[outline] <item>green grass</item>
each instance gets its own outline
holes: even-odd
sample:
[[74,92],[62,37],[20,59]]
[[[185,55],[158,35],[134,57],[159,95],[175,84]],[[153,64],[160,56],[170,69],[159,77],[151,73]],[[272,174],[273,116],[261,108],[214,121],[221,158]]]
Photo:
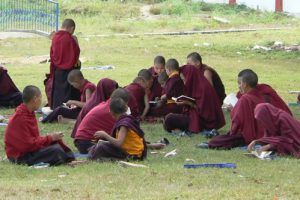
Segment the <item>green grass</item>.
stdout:
[[[260,82],[272,85],[286,102],[295,102],[297,96],[288,94],[289,90],[299,90],[299,52],[290,53],[278,51],[266,52],[249,50],[255,45],[269,45],[274,41],[282,41],[287,44],[299,43],[299,21],[279,14],[261,13],[241,7],[223,7],[216,5],[196,4],[188,1],[187,5],[182,1],[162,1],[153,5],[161,10],[161,20],[138,20],[140,6],[145,5],[138,1],[123,3],[116,1],[101,2],[94,0],[89,1],[71,0],[62,2],[62,17],[73,17],[78,24],[76,32],[79,39],[83,66],[114,65],[116,69],[108,71],[83,70],[84,76],[95,83],[101,78],[108,77],[115,79],[123,86],[133,80],[139,69],[151,66],[155,56],[161,54],[167,58],[177,58],[181,64],[186,62],[186,55],[193,51],[199,51],[203,57],[203,61],[216,69],[224,82],[227,93],[237,92],[237,73],[242,69],[250,67],[258,73]],[[178,156],[163,159],[163,154],[149,154],[147,160],[142,162],[149,167],[145,169],[122,168],[115,163],[93,163],[73,168],[62,166],[38,170],[23,166],[15,166],[3,160],[0,164],[0,199],[191,199],[276,199],[299,199],[300,184],[298,176],[299,160],[291,157],[285,157],[272,161],[262,161],[245,157],[242,150],[222,151],[196,149],[195,145],[206,140],[203,136],[177,138],[165,132],[160,125],[142,124],[147,139],[153,142],[165,136],[176,146],[170,146],[162,151],[167,152],[177,148]],[[42,37],[37,38],[0,40],[1,51],[0,60],[8,60],[12,63],[6,65],[12,78],[21,90],[28,84],[35,84],[43,90],[44,75],[49,69],[49,64],[38,64],[39,60],[30,64],[24,61],[32,59],[36,56],[49,54],[50,41]],[[206,28],[223,28],[231,25],[218,24],[210,19],[195,21],[196,16],[204,13],[214,16],[225,16],[239,27],[258,21],[257,26],[271,26],[277,22],[281,25],[290,20],[293,28],[288,30],[208,35],[137,37],[87,37],[93,34],[106,34],[124,32],[142,32],[170,30],[192,30],[197,25],[199,29]],[[238,164],[236,169],[183,169],[186,158],[194,159],[198,163],[232,162]],[[65,131],[65,142],[75,151],[76,150],[69,135],[72,129],[71,125],[39,124],[42,135],[56,131]],[[4,128],[0,126],[0,157],[4,158],[3,144]],[[300,107],[292,107],[295,117],[300,119]],[[227,125],[220,131],[225,134],[230,125],[229,117],[226,113]],[[0,110],[0,114],[13,114],[13,109]],[[180,13],[174,13],[179,6],[185,6]],[[175,9],[170,13],[165,15],[165,9]],[[271,16],[263,20],[258,16]],[[209,42],[209,46],[202,45]]]

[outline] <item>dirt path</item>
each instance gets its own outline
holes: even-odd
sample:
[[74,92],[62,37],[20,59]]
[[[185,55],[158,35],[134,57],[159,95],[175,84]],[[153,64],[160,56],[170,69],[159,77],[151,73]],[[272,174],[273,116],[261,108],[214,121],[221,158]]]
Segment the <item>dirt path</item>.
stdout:
[[0,32],[0,39],[18,38],[28,38],[41,37],[41,36],[36,34],[23,32]]
[[151,14],[150,10],[152,6],[153,5],[145,5],[141,7],[140,10],[140,18],[141,18],[145,20],[152,20],[159,19],[160,17],[159,15],[155,15]]

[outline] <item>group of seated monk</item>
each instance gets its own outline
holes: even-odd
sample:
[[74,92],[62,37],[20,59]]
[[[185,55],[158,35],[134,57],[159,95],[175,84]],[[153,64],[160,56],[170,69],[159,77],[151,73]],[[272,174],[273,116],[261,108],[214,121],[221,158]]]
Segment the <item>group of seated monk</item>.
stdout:
[[[250,151],[256,143],[264,145],[257,151],[273,150],[283,154],[291,154],[300,158],[300,136],[299,132],[300,124],[293,116],[288,107],[271,86],[264,84],[259,84],[257,74],[249,68],[240,71],[237,78],[239,90],[236,96],[238,100],[236,104],[230,108],[231,126],[227,134],[219,136],[217,130],[225,126],[225,120],[222,108],[223,101],[226,96],[224,86],[221,79],[216,70],[203,63],[200,54],[196,52],[190,53],[187,57],[187,64],[180,66],[177,60],[173,58],[167,60],[162,56],[155,57],[153,66],[148,69],[141,69],[131,83],[121,89],[117,81],[106,78],[99,80],[97,87],[86,79],[78,67],[80,51],[77,40],[73,35],[75,28],[74,20],[68,19],[64,21],[62,29],[52,36],[50,74],[45,82],[48,104],[53,111],[41,119],[42,122],[70,122],[74,125],[71,135],[74,140],[74,144],[80,153],[85,154],[92,160],[119,159],[142,159],[146,157],[148,148],[163,148],[164,144],[153,144],[146,142],[144,133],[140,126],[140,121],[153,121],[163,119],[163,128],[169,132],[190,134],[208,131],[213,131],[217,133],[209,142],[199,146],[214,149],[230,149],[235,147],[248,145]],[[41,91],[36,86],[26,86],[22,95],[14,84],[11,88],[5,87],[0,92],[0,104],[18,106],[7,127],[5,135],[5,148],[8,159],[15,163],[31,165],[40,162],[44,162],[54,165],[74,161],[73,153],[62,141],[64,134],[60,132],[40,137],[37,120],[34,113],[41,105]],[[0,68],[1,81],[12,83],[4,68]]]

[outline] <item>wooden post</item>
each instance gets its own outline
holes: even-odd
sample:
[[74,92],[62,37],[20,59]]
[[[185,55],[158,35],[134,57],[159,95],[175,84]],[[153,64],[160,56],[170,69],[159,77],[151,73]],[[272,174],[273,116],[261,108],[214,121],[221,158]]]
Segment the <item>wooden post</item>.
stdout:
[[282,12],[283,10],[283,0],[275,0],[275,11],[278,12]]
[[229,0],[229,5],[233,5],[233,7],[236,3],[236,0]]

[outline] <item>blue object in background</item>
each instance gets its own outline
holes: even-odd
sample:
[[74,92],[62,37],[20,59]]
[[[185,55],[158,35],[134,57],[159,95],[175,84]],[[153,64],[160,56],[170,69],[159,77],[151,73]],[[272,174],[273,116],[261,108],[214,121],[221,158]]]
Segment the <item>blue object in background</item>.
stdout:
[[214,168],[236,168],[236,164],[232,163],[214,163],[210,164],[206,163],[204,164],[184,164],[184,168],[201,168],[205,167],[205,168],[209,167]]

